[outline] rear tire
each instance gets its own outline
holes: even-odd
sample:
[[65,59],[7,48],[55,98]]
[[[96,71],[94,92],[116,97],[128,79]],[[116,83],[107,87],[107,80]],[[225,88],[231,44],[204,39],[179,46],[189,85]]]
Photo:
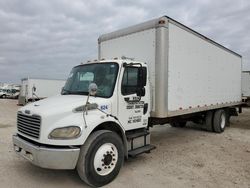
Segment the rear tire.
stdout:
[[116,133],[106,130],[101,130],[95,132],[91,134],[83,146],[82,145],[77,165],[77,170],[80,177],[83,181],[92,186],[97,187],[103,186],[111,182],[118,174],[123,164],[124,158],[124,149],[122,141],[120,137]]
[[228,120],[226,111],[222,109],[218,109],[220,110],[216,110],[214,114],[213,121],[213,131],[217,133],[222,133],[225,129],[228,123]]
[[213,128],[213,123],[214,111],[208,111],[206,112],[205,121],[205,129],[208,131],[212,131],[210,132],[214,131]]

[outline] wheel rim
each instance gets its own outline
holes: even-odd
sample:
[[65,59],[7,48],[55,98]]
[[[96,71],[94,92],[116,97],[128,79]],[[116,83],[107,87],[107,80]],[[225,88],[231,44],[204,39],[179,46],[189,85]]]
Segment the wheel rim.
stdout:
[[224,129],[225,127],[226,122],[226,118],[224,113],[222,113],[221,116],[221,129]]
[[115,167],[118,160],[118,151],[116,147],[111,143],[106,143],[99,147],[99,148],[96,153],[94,159],[94,167],[97,174],[103,176],[107,175],[113,171]]

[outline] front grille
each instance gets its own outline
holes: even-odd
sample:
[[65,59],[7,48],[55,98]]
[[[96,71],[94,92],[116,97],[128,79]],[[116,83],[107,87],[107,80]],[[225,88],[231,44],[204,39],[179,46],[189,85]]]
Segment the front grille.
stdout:
[[41,118],[40,116],[34,115],[31,116],[25,115],[19,112],[17,115],[17,127],[18,131],[22,133],[31,137],[36,138],[38,139],[40,134]]

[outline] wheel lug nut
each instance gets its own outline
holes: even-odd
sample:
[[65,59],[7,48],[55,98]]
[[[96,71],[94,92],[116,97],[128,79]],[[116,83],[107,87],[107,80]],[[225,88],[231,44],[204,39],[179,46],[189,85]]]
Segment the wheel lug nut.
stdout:
[[110,166],[107,167],[110,168]]
[[115,161],[115,159],[112,160]]
[[115,154],[111,155],[114,156],[115,156]]
[[106,165],[104,168],[107,169]]
[[108,150],[106,153],[109,154]]
[[111,165],[114,165],[112,162]]

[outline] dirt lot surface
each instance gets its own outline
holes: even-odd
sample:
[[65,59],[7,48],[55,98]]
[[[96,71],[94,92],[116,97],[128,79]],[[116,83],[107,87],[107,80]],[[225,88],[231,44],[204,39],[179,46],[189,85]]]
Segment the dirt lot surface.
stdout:
[[[228,127],[223,134],[217,134],[208,132],[201,130],[192,124],[185,128],[173,128],[168,125],[160,126],[155,126],[152,130],[152,144],[158,148],[149,154],[144,154],[134,159],[130,159],[126,161],[120,173],[116,179],[106,187],[120,188],[125,187],[146,187],[150,188],[163,187],[236,187],[250,187],[250,108],[243,109],[243,113],[238,117],[231,118],[231,127]],[[88,187],[80,179],[74,170],[52,170],[42,169],[31,164],[15,154],[13,150],[11,137],[16,129],[16,112],[19,107],[16,105],[17,101],[5,99],[0,99],[0,187],[44,187],[62,188],[71,187],[78,188]]]

